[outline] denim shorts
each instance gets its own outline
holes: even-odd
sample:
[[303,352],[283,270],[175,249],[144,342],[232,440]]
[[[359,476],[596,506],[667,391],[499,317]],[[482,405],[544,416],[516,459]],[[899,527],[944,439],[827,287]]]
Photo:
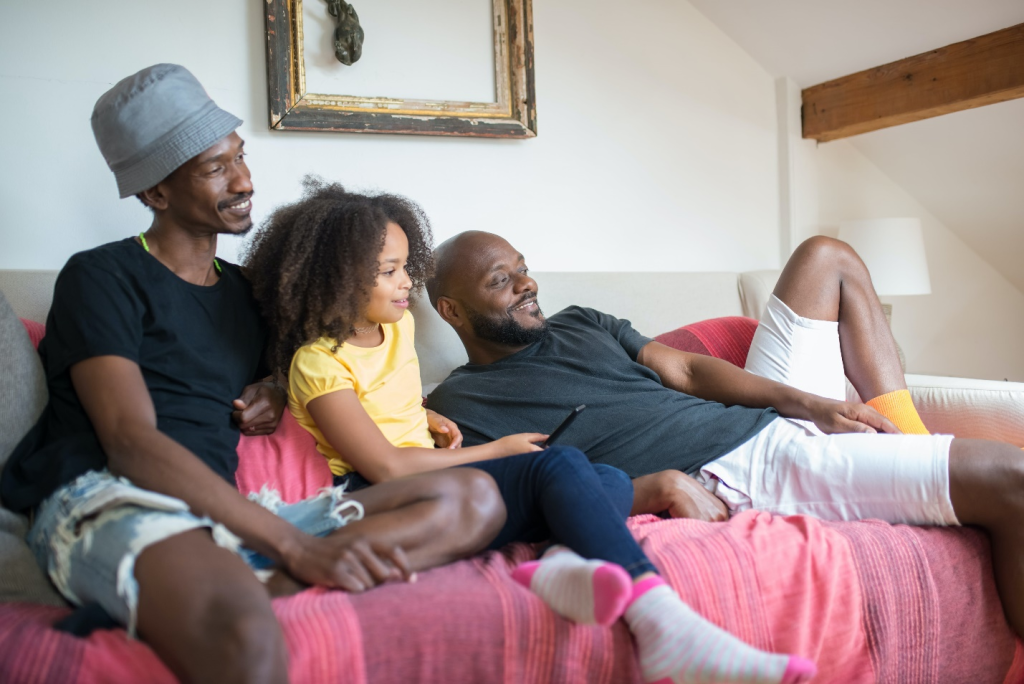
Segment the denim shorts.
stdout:
[[[264,580],[273,564],[269,559],[243,546],[241,540],[223,526],[207,518],[193,515],[184,501],[137,487],[125,478],[118,478],[104,470],[88,472],[58,489],[40,505],[29,532],[28,541],[39,563],[62,594],[75,605],[96,602],[113,618],[127,627],[130,635],[135,635],[138,585],[133,573],[137,557],[146,547],[192,529],[209,528],[216,544],[237,553]],[[293,504],[285,504],[276,491],[266,488],[248,497],[311,536],[323,536],[364,515],[361,504],[344,496],[345,487],[326,488],[316,496]]]
[[348,492],[355,492],[373,485],[368,480],[359,473],[354,470],[344,475],[333,475],[333,485],[337,487],[343,487]]

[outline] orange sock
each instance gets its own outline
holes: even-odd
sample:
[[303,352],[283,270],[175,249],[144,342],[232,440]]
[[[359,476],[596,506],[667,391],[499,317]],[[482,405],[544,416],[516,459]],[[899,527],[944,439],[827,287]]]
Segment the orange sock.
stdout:
[[903,389],[884,394],[867,401],[866,403],[891,421],[905,434],[930,434],[921,419],[912,401],[909,390]]

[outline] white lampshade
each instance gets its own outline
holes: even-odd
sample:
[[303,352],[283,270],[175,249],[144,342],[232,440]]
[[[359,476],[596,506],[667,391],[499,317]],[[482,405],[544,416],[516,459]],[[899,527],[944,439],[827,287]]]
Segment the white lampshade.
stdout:
[[838,238],[851,246],[866,264],[878,295],[918,295],[931,293],[930,280],[920,222],[918,218],[884,218],[840,223]]

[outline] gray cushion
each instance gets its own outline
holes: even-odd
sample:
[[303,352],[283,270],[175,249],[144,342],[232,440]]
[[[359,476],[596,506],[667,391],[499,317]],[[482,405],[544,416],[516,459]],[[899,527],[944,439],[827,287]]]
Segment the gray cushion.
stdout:
[[14,448],[37,420],[47,402],[47,393],[44,373],[40,359],[32,345],[25,328],[0,291],[0,470],[3,467]]
[[46,377],[43,373],[43,366],[22,323],[0,291],[0,468],[1,470],[16,445],[35,423],[46,404]]
[[[0,291],[0,470],[3,467],[14,448],[35,422],[45,406],[47,399],[46,383],[41,362],[21,322]],[[27,519],[3,508],[0,501],[0,602],[21,601],[54,605],[66,605],[41,571],[24,539],[27,528]]]
[[26,518],[0,507],[0,603],[13,602],[26,602],[58,606],[68,606],[64,600],[54,588],[40,568],[24,539],[27,528]]

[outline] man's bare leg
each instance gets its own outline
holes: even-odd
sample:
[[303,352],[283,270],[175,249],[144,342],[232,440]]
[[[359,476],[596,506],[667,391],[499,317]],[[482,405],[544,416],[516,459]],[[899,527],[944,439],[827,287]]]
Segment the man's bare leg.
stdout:
[[[287,682],[287,652],[266,589],[239,556],[215,545],[208,530],[200,529],[178,535],[143,550],[136,563],[135,575],[139,585],[138,632],[179,679],[186,682]],[[414,476],[382,484],[350,495],[364,506],[365,518],[340,529],[330,536],[352,548],[355,541],[373,548],[402,547],[413,570],[425,569],[462,558],[486,546],[497,534],[505,520],[505,511],[493,480],[484,472],[463,468]],[[289,593],[288,588],[301,588],[278,575],[272,593]]]
[[993,566],[997,586],[1008,621],[1019,636],[1024,636],[1024,452],[1012,445],[984,440],[955,439],[952,443],[949,462],[950,496],[956,516],[962,524],[977,525],[986,529],[991,539]]
[[842,357],[846,375],[864,401],[907,387],[900,365],[896,345],[865,265],[853,249],[843,242],[822,235],[805,240],[794,252],[780,276],[774,294],[800,316],[817,320],[838,321]]
[[135,575],[139,585],[138,630],[140,636],[181,681],[226,684],[234,682],[261,683],[287,682],[287,654],[281,630],[272,610],[268,595],[249,567],[235,553],[216,546],[208,529],[196,529],[167,539],[145,549],[136,560]]
[[454,468],[410,476],[379,484],[353,493],[348,497],[364,505],[364,520],[352,523],[332,533],[331,538],[345,539],[354,536],[372,540],[375,545],[402,547],[413,570],[424,570],[464,558],[486,547],[498,534],[505,522],[505,508],[493,478],[481,471],[470,468]]
[[[398,575],[393,567],[380,565],[370,556],[385,557],[395,549],[400,549],[412,572],[425,570],[461,559],[486,547],[497,535],[505,521],[505,509],[493,479],[484,472],[469,468],[455,468],[410,476],[375,485],[346,496],[364,506],[364,517],[331,533],[327,538],[345,549],[339,561],[345,565],[350,579],[349,591],[365,590]],[[306,586],[279,570],[267,581],[267,589],[273,597],[282,596],[303,590]]]
[[[819,236],[805,241],[794,253],[780,278],[774,294],[799,315],[813,319],[838,321],[841,347],[846,374],[862,398],[867,399],[906,388],[893,339],[864,264],[849,246],[837,240]],[[982,526],[990,534],[995,578],[1007,619],[1018,635],[1024,636],[1024,474],[1024,454],[1015,446],[992,441],[955,439],[951,444],[949,464],[950,497],[956,517],[962,524]]]

